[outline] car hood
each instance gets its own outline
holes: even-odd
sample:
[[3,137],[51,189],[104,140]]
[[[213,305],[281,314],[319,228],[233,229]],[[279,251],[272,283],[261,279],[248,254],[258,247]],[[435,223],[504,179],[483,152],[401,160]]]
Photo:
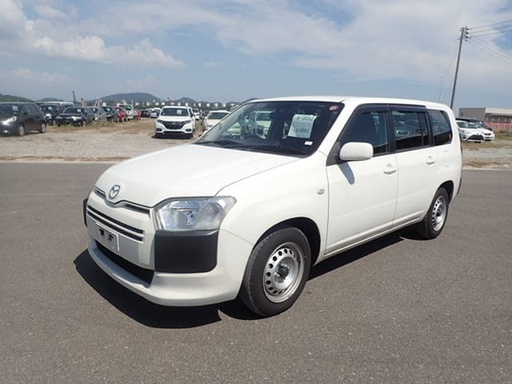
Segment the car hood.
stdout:
[[[106,171],[98,180],[95,187],[101,190],[112,204],[122,201],[127,201],[148,207],[152,207],[166,199],[174,197],[197,197],[214,196],[225,187],[240,180],[279,166],[299,160],[292,157],[228,149],[192,144],[186,144],[131,159],[113,166]],[[108,194],[114,186],[119,186],[119,192],[112,200]]]
[[165,116],[159,115],[158,118],[158,120],[171,122],[179,122],[192,120],[193,118],[189,116]]
[[62,113],[57,116],[64,117],[81,116],[85,116],[83,114],[77,113]]

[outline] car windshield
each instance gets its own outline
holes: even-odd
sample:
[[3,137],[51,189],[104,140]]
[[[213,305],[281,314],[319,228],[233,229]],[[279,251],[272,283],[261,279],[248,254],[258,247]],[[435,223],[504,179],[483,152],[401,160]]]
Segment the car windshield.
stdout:
[[57,111],[57,107],[52,105],[41,105],[40,107],[44,112],[48,112]]
[[0,104],[0,116],[4,118],[8,117],[17,116],[19,108],[18,105],[14,104]]
[[226,116],[229,113],[227,112],[213,112],[209,114],[207,118],[210,119],[215,120],[219,120]]
[[163,108],[160,113],[160,116],[174,116],[187,117],[189,116],[188,113],[187,109],[183,108]]
[[198,145],[206,145],[241,150],[255,151],[296,156],[308,156],[316,150],[343,108],[343,104],[330,102],[298,101],[258,101],[245,104],[231,113],[194,143]]
[[79,114],[84,112],[85,111],[81,108],[73,107],[69,107],[65,109],[63,113],[74,114]]

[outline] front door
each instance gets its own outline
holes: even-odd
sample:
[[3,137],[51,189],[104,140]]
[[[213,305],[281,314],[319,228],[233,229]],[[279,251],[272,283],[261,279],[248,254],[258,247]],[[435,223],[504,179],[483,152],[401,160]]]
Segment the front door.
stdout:
[[370,106],[359,109],[345,127],[340,138],[339,147],[348,142],[369,142],[374,148],[374,156],[370,160],[341,162],[326,166],[329,185],[329,216],[327,238],[327,254],[349,245],[355,244],[362,240],[390,229],[392,225],[395,211],[398,182],[398,174],[396,156],[391,150],[390,144],[390,134],[388,130],[387,107],[383,106]]

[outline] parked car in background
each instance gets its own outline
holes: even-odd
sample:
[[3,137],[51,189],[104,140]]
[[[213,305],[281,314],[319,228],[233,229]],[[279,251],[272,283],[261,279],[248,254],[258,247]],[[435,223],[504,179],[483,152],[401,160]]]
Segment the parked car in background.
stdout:
[[143,117],[150,117],[150,110],[146,109],[142,110],[141,109],[140,116]]
[[460,117],[455,118],[459,121],[465,121],[473,123],[477,125],[478,127],[493,131],[491,130],[494,130],[483,121],[478,119],[473,118],[461,117]]
[[161,137],[167,135],[184,136],[188,138],[192,138],[195,128],[195,118],[192,110],[190,107],[172,106],[164,106],[161,110],[155,124],[155,137]]
[[23,136],[26,132],[35,131],[42,133],[46,133],[46,122],[44,113],[35,103],[29,102],[0,102],[0,126],[2,134]]
[[210,129],[214,126],[222,119],[227,115],[229,114],[229,111],[225,110],[211,110],[206,116],[203,121],[203,126],[204,132],[208,131]]
[[155,107],[150,110],[150,117],[153,118],[157,118],[159,116],[161,109],[162,108]]
[[105,111],[102,107],[91,107],[90,109],[94,114],[94,118],[93,122],[98,123],[106,122],[107,120],[107,115]]
[[89,107],[67,107],[62,113],[58,115],[55,119],[57,126],[64,125],[83,126],[92,123],[94,120],[94,114]]
[[128,116],[126,111],[124,108],[117,106],[119,107],[115,107],[115,121],[119,122],[123,122],[128,121]]
[[495,139],[495,134],[490,130],[481,127],[477,124],[473,122],[469,121],[461,120],[457,119],[457,123],[462,141],[472,142],[476,142],[491,141]]
[[63,112],[63,111],[66,107],[62,105],[53,103],[46,103],[42,104],[39,104],[39,106],[43,112],[45,116],[45,118],[47,125],[53,125],[55,122],[56,117],[61,113]]
[[117,106],[122,108],[126,111],[127,119],[130,120],[134,120],[137,116],[137,112],[132,104],[120,104]]
[[115,106],[102,106],[102,107],[106,114],[106,117],[107,121],[114,121],[116,117],[116,115]]

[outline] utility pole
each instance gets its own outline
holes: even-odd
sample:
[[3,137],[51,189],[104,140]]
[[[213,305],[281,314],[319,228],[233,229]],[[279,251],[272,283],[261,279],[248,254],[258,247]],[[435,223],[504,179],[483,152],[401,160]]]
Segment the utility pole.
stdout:
[[466,26],[460,29],[461,33],[459,40],[459,45],[458,54],[455,73],[453,86],[451,98],[450,107],[453,110],[454,101],[456,88],[458,74],[460,59],[462,46],[462,42],[467,40],[469,38],[468,33],[469,35],[469,28]]

